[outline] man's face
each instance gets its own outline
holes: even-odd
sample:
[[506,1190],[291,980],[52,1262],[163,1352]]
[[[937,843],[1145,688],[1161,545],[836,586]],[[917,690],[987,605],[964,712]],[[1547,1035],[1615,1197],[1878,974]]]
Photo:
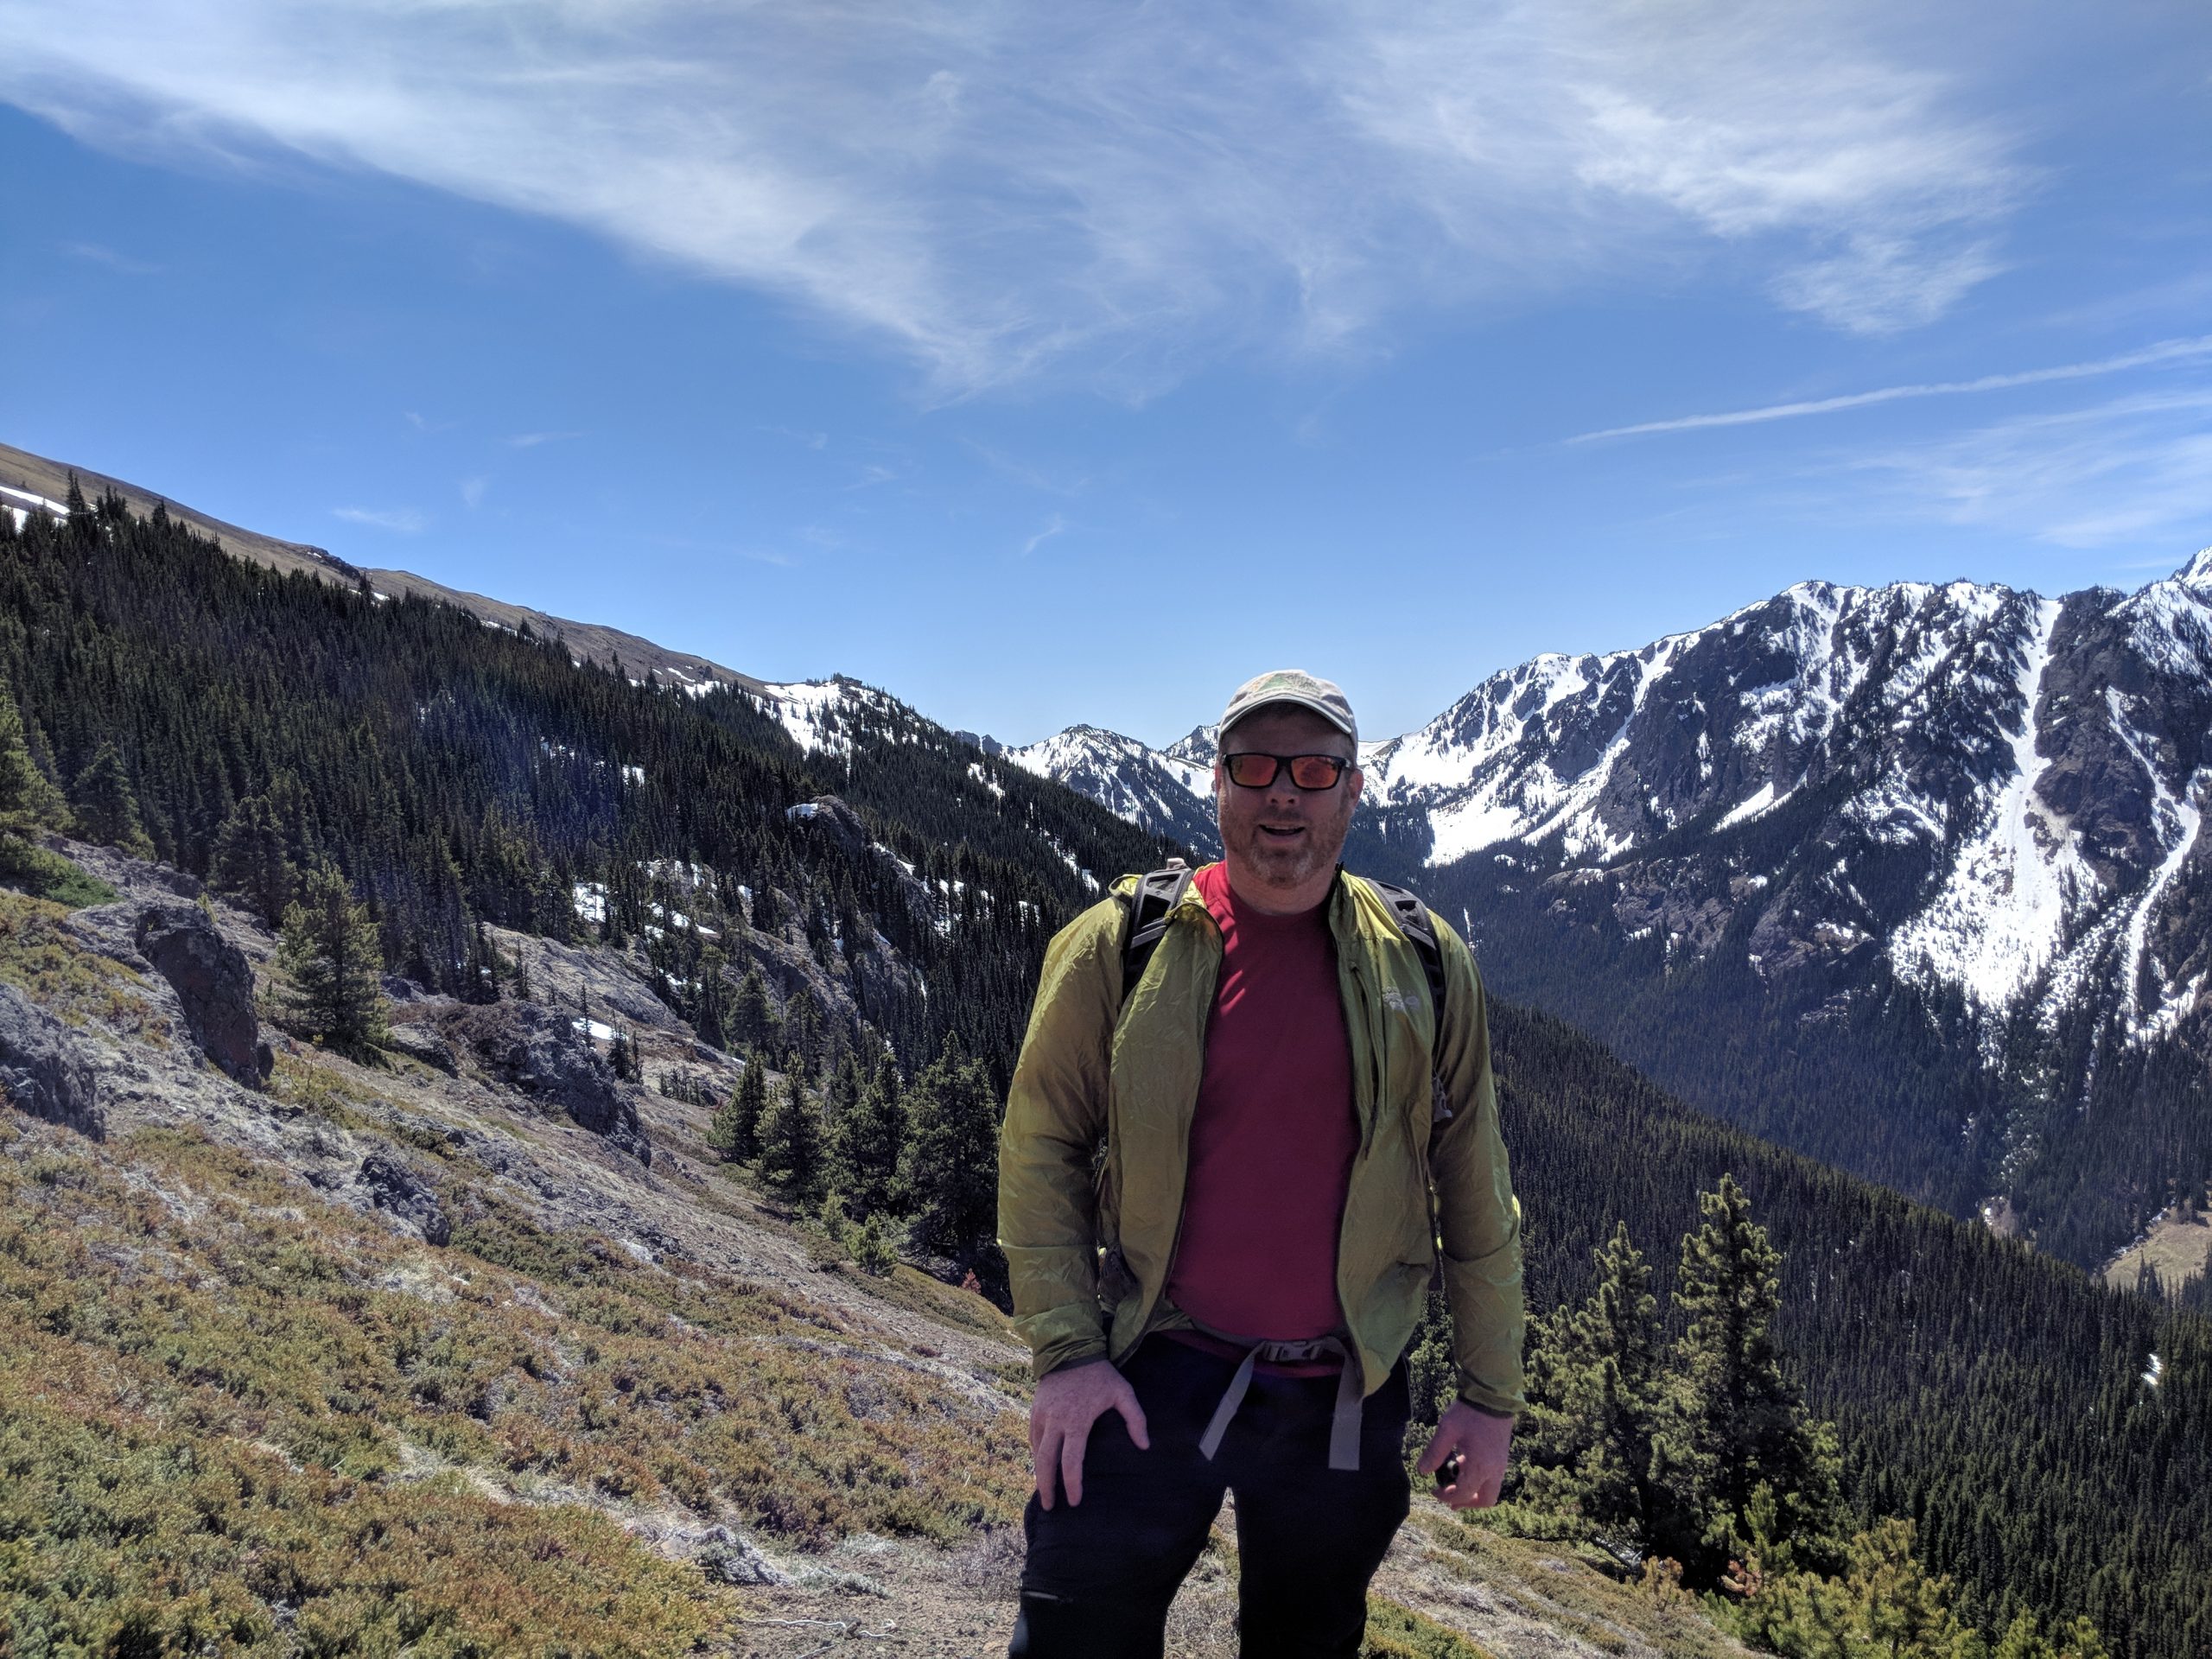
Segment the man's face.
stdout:
[[[1287,766],[1279,766],[1272,784],[1259,789],[1235,784],[1217,760],[1214,774],[1217,820],[1231,881],[1238,894],[1265,908],[1300,911],[1321,901],[1338,860],[1363,781],[1357,768],[1347,768],[1332,788],[1319,791],[1303,791],[1291,780]],[[1240,721],[1224,737],[1222,753],[1253,752],[1281,755],[1325,753],[1352,760],[1356,756],[1352,741],[1319,715],[1293,704],[1263,709]]]

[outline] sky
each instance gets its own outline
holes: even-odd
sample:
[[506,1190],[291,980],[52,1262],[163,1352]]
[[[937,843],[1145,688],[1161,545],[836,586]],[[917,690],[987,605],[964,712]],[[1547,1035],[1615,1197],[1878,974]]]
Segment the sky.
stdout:
[[2212,10],[2196,0],[2081,5],[1825,0],[1040,6],[702,0],[10,0],[0,9],[0,441],[118,476],[256,531],[647,637],[774,681],[856,675],[949,725],[1027,742],[1083,721],[1160,744],[1213,717],[1244,677],[1292,664],[1341,680],[1375,738],[1418,727],[1490,673],[1539,652],[1615,650],[1704,623],[1796,582],[1996,581],[2049,594],[2154,580],[2212,541]]

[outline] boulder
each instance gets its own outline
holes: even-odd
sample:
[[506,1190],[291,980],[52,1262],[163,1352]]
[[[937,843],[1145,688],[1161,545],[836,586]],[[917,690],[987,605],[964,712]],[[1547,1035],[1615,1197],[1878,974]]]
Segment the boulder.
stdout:
[[413,1224],[428,1243],[442,1246],[450,1242],[452,1228],[436,1192],[390,1154],[378,1151],[365,1157],[356,1179],[372,1205]]
[[67,1027],[12,985],[0,984],[0,1083],[14,1107],[35,1117],[73,1129],[95,1140],[105,1139],[105,1119],[97,1102],[93,1070],[73,1051]]
[[709,1529],[695,1559],[709,1581],[728,1585],[766,1586],[789,1585],[791,1577],[773,1566],[750,1541],[721,1525]]
[[210,1061],[238,1082],[257,1089],[265,1083],[274,1059],[268,1045],[262,1041],[253,1005],[254,974],[244,952],[223,936],[212,919],[194,904],[149,904],[137,916],[134,935],[138,950],[175,990],[194,1041]]

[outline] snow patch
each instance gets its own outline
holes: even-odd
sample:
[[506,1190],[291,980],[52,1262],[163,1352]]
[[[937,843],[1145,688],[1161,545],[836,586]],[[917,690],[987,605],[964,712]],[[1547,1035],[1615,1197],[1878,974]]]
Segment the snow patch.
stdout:
[[2016,681],[2021,707],[2018,727],[2012,740],[2012,769],[1972,839],[1961,849],[1937,897],[1896,932],[1891,943],[1891,957],[1904,976],[1959,984],[1986,1011],[2000,1010],[2018,995],[2057,954],[2069,912],[2096,882],[2063,826],[2053,823],[2035,791],[2050,761],[2037,754],[2037,706],[2060,609],[2058,601],[2038,600],[2036,626],[2023,652]]

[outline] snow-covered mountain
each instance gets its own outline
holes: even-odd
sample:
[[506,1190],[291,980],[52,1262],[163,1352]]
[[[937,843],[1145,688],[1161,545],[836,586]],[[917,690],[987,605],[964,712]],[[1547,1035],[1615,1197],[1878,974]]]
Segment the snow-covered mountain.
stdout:
[[[1517,868],[1585,873],[1673,855],[1787,812],[1838,856],[1783,891],[1740,865],[1720,908],[1685,907],[1648,883],[1632,883],[1618,906],[1625,928],[1662,927],[1687,950],[1710,949],[1735,908],[1756,906],[1769,947],[1881,948],[1906,976],[1957,986],[1984,1012],[2004,1012],[2036,988],[2063,999],[2113,952],[2126,993],[2115,1014],[2138,1033],[2169,1028],[2206,995],[2208,974],[2169,923],[2192,877],[2212,873],[2197,835],[2212,754],[2212,550],[2175,575],[2129,595],[2096,589],[2059,601],[1970,582],[1860,588],[1806,582],[1700,630],[1605,655],[1543,655],[1490,677],[1416,732],[1362,747],[1370,821],[1400,845],[1416,838],[1424,865],[1446,867],[1487,851]],[[1208,843],[1212,728],[1201,728],[1166,751],[1082,725],[1008,755],[1149,829]],[[1923,868],[1870,897],[1855,878],[1853,852],[1891,868],[1904,857]]]
[[1005,750],[1005,758],[1033,772],[1074,788],[1141,828],[1206,852],[1219,850],[1210,793],[1211,742],[1196,732],[1165,751],[1154,751],[1137,741],[1096,727],[1078,725],[1035,744]]
[[[2101,1052],[2148,1046],[2190,1028],[2212,1050],[2212,844],[2198,833],[2212,795],[2212,550],[2133,594],[2097,588],[2053,600],[1993,585],[1905,583],[1873,589],[1805,582],[1700,629],[1610,654],[1541,656],[1488,678],[1418,730],[1362,749],[1368,790],[1358,830],[1363,862],[1404,874],[1485,939],[1513,994],[1529,994],[1569,950],[1608,983],[1607,1007],[1691,973],[1737,974],[1794,1029],[1905,988],[1961,1014],[1987,1070],[2012,1057],[2007,1124],[1985,1150],[1989,1185],[2031,1140],[2017,1101],[2025,1077],[2076,1107],[2088,1099]],[[1207,821],[1211,732],[1201,728],[1168,753],[1082,727],[1020,753],[1027,764],[1166,834],[1187,810],[1166,788],[1178,781]],[[1708,1063],[1661,1065],[1656,1047],[1695,1048],[1671,1031],[1637,1054],[1627,1014],[1615,1029],[1563,988],[1561,1007],[1681,1086]],[[2196,1113],[2212,1140],[2212,1101]]]

